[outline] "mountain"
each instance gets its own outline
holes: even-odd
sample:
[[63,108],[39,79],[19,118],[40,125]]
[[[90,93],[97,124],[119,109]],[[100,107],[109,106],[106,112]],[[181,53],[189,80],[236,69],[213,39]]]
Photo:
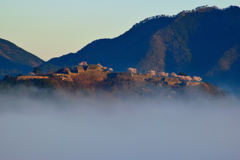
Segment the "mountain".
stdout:
[[0,56],[0,76],[1,78],[5,76],[6,75],[15,75],[22,74],[28,71],[31,71],[32,69],[32,67],[24,65],[17,63],[15,63],[11,61],[10,60]]
[[234,82],[238,83],[240,67],[240,8],[236,6],[231,6],[224,9],[219,9],[216,7],[210,7],[202,6],[190,11],[183,11],[174,16],[168,16],[162,15],[148,18],[136,24],[129,30],[118,37],[111,39],[102,39],[94,41],[83,48],[76,53],[72,53],[56,58],[52,59],[40,66],[46,70],[52,67],[56,68],[66,66],[70,67],[76,65],[82,61],[86,61],[90,64],[100,63],[105,66],[113,68],[116,71],[124,71],[129,67],[137,68],[138,72],[146,73],[150,70],[170,72],[183,72],[192,76],[196,75],[201,76],[207,80],[213,82],[220,79],[225,82]]
[[14,44],[6,40],[2,39],[0,39],[0,75],[1,77],[6,75],[7,74],[13,75],[22,74],[28,73],[30,71],[35,67],[40,65],[45,62],[44,61],[36,56],[20,48]]

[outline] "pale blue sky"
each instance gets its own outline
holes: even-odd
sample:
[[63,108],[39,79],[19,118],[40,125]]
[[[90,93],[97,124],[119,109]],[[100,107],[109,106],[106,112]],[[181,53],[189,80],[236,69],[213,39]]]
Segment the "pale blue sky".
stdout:
[[186,0],[147,0],[138,1],[134,0],[91,0],[40,0],[1,0],[0,5],[0,38],[8,40],[14,43],[20,47],[36,55],[45,60],[48,60],[53,57],[57,57],[70,52],[74,52],[74,53],[92,41],[101,38],[112,38],[118,36],[128,30],[136,23],[148,17],[162,14],[173,15],[183,10],[190,10],[203,5],[207,5],[211,6],[215,5],[221,8],[225,8],[231,5],[235,5],[240,6],[240,0]]

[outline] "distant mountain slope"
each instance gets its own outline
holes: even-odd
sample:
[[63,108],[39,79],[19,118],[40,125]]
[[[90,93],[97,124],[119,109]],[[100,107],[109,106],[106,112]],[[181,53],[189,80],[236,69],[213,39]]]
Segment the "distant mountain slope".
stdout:
[[29,66],[24,65],[17,63],[15,63],[11,61],[10,60],[0,56],[0,77],[2,78],[6,75],[13,75],[24,74],[32,70],[33,68]]
[[36,56],[20,48],[14,44],[6,40],[2,39],[0,39],[0,56],[4,57],[15,63],[20,63],[18,64],[26,65],[32,67],[36,67],[43,63],[44,61]]
[[58,66],[70,66],[78,64],[81,61],[85,60],[91,63],[100,63],[110,67],[111,65],[116,70],[120,70],[125,71],[128,67],[137,65],[138,61],[140,61],[145,55],[148,50],[149,45],[149,41],[152,35],[161,28],[163,28],[167,26],[173,22],[174,18],[162,17],[162,18],[149,21],[146,20],[146,23],[142,22],[143,24],[135,26],[124,34],[116,38],[112,39],[102,39],[94,41],[75,54],[72,53],[58,58],[54,58],[46,62]]
[[25,74],[32,70],[34,67],[38,66],[43,63],[44,63],[44,61],[36,56],[20,48],[14,44],[6,40],[2,39],[0,39],[0,77],[2,77],[6,75],[6,74],[13,75],[21,74]]
[[64,66],[72,66],[82,61],[86,61],[89,63],[100,63],[117,71],[124,71],[129,67],[136,67],[139,72],[146,72],[150,70],[172,72],[184,72],[190,75],[196,75],[203,76],[208,80],[219,78],[227,80],[235,79],[239,79],[240,63],[240,8],[236,6],[232,6],[225,9],[219,9],[215,7],[200,7],[191,11],[184,11],[175,16],[158,16],[147,19],[133,26],[130,30],[116,38],[112,39],[102,39],[94,41],[74,54],[72,53],[58,58],[54,58],[40,67],[46,68],[50,64],[61,67]]

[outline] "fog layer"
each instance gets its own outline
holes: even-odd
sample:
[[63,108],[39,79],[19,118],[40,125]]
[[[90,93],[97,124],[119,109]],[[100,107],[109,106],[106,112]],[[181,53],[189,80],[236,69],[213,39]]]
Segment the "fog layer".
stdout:
[[0,126],[1,130],[0,139],[0,159],[5,160],[96,160],[157,160],[161,159],[168,160],[239,160],[240,156],[239,147],[240,149],[240,129],[239,125],[240,119],[239,99],[220,99],[210,100],[198,99],[186,102],[174,100],[149,99],[119,99],[88,97],[78,95],[74,96],[63,93],[49,97],[36,98],[26,95],[16,95],[6,94],[0,96]]

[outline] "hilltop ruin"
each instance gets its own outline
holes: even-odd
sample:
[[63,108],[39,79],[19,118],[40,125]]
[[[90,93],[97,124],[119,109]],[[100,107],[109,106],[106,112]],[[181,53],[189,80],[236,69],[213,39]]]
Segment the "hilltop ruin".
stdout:
[[143,82],[160,83],[160,82],[172,87],[187,86],[197,86],[204,83],[205,82],[199,82],[191,81],[191,77],[189,82],[188,79],[185,79],[181,76],[177,77],[176,74],[172,73],[173,77],[168,77],[168,73],[165,73],[155,74],[155,71],[151,71],[148,73],[144,74],[140,73],[136,73],[136,70],[133,68],[128,69],[127,72],[113,72],[112,69],[107,70],[107,67],[103,67],[102,65],[98,64],[89,64],[88,66],[86,62],[82,62],[77,66],[73,69],[71,70],[68,68],[63,68],[54,73],[46,75],[22,76],[17,77],[18,81],[22,80],[33,79],[48,79],[52,77],[59,78],[63,81],[75,82],[78,81],[83,81],[83,79],[86,81],[91,81],[92,78],[93,80],[98,82],[102,82],[108,79],[131,79],[132,81],[139,82]]

